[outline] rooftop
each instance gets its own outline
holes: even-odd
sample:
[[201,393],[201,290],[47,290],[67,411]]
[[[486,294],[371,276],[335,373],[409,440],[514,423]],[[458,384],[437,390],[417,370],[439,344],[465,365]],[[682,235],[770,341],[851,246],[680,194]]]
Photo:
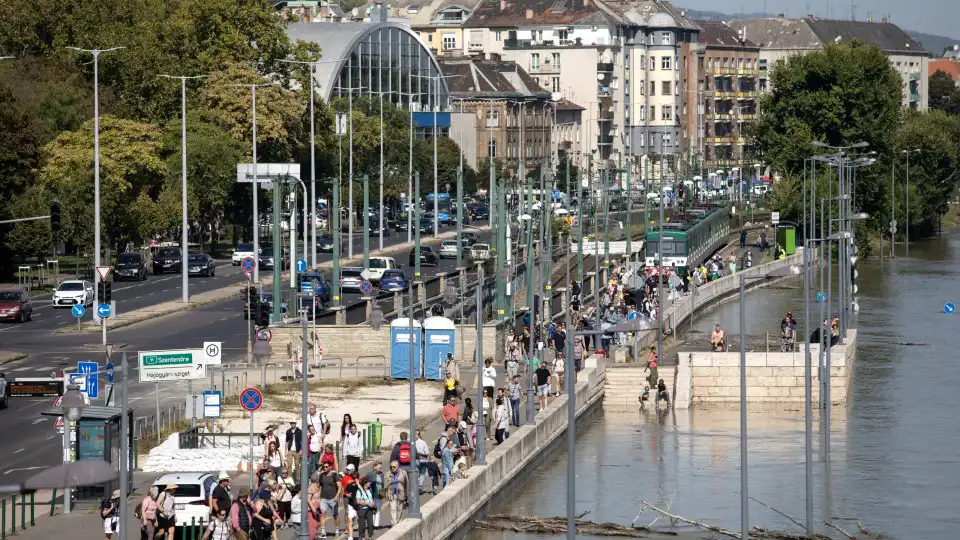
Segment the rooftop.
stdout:
[[935,74],[938,70],[944,72],[952,78],[955,82],[960,80],[960,62],[958,62],[946,59],[938,59],[929,61],[929,72],[931,75]]
[[583,0],[552,0],[548,2],[541,0],[481,0],[464,26],[475,28],[498,27],[513,27],[527,25],[608,25],[614,23],[614,18],[607,14],[593,3],[586,4]]
[[757,44],[762,48],[775,49],[812,50],[822,48],[822,43],[804,19],[790,19],[777,17],[775,18],[745,19],[732,20],[727,23],[734,31],[746,30],[746,38]]
[[678,8],[669,2],[662,0],[599,0],[599,4],[615,13],[625,22],[637,26],[659,28],[677,28],[693,30],[698,30],[697,24],[686,16],[685,11]]
[[913,39],[897,26],[884,20],[880,22],[819,19],[815,17],[809,16],[802,19],[788,19],[783,17],[733,20],[727,24],[735,30],[745,29],[747,38],[763,48],[805,50],[820,49],[832,42],[849,43],[855,39],[865,42],[875,44],[887,53],[895,52],[917,54],[927,54],[920,43]]
[[[468,16],[481,0],[432,0],[434,1],[422,4],[418,12],[410,17],[412,26],[445,25],[444,21],[439,20],[435,20],[436,14],[444,9],[452,7],[458,7],[464,9]],[[456,21],[456,26],[460,26],[460,21]],[[448,25],[455,21],[451,21]]]
[[743,41],[739,38],[738,32],[723,22],[710,20],[694,21],[701,29],[698,42],[707,46],[722,47],[731,47],[760,48],[757,44],[748,39]]
[[440,69],[446,79],[451,95],[466,98],[528,98],[549,99],[550,93],[540,87],[534,79],[514,61],[461,58],[440,58]]

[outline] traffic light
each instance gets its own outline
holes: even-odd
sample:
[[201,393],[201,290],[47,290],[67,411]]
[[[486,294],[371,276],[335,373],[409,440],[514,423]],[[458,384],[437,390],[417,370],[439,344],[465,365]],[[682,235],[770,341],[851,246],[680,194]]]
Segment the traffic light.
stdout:
[[61,219],[60,212],[60,204],[58,200],[53,200],[50,206],[50,217],[51,231],[56,232],[60,230]]
[[106,304],[111,302],[112,296],[112,283],[109,281],[100,281],[97,285],[98,292],[97,295],[101,304]]

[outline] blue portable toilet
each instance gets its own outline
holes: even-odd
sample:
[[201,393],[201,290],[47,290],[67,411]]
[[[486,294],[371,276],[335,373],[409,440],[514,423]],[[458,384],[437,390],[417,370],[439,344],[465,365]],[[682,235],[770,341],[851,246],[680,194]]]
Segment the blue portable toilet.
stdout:
[[427,380],[442,380],[446,377],[443,368],[448,354],[455,354],[455,326],[452,320],[439,316],[426,318],[423,323],[425,334],[424,357],[424,375]]
[[[410,379],[410,320],[406,318],[398,318],[391,322],[391,378],[396,379]],[[414,378],[418,378],[421,372],[422,346],[422,341],[421,337],[422,331],[419,321],[413,320],[414,331],[412,340],[414,348]]]

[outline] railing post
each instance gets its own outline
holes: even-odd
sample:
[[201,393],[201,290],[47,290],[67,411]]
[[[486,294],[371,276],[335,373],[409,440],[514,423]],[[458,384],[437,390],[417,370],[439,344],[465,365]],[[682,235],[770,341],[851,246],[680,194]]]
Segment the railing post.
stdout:
[[16,522],[16,508],[17,496],[13,495],[11,498],[11,506],[12,522],[11,533],[12,535],[16,534],[17,529]]
[[21,504],[20,509],[21,509],[20,513],[21,519],[20,526],[21,524],[21,529],[25,529],[26,515],[26,497],[21,495]]
[[35,526],[35,493],[30,493],[30,521],[31,527]]
[[6,538],[6,529],[7,503],[6,499],[2,499],[4,500],[0,500],[0,539],[5,540]]
[[54,488],[52,494],[50,504],[50,516],[53,516],[55,513],[55,505],[57,497],[57,490],[58,489]]

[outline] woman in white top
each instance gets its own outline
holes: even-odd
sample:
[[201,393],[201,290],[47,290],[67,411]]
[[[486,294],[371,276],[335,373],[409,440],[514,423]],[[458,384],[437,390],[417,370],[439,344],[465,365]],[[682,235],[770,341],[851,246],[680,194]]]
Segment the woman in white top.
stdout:
[[496,370],[492,365],[492,360],[488,358],[485,361],[485,366],[482,372],[482,388],[487,391],[487,395],[491,397],[495,395],[494,390],[496,383]]
[[201,539],[202,540],[230,540],[231,536],[230,527],[227,510],[223,509],[217,513],[207,527]]
[[556,395],[560,396],[564,387],[565,361],[562,351],[557,351],[555,359],[553,363],[553,371],[555,379],[556,379],[555,386],[557,390]]
[[496,401],[496,408],[494,412],[494,418],[493,422],[497,444],[502,444],[505,439],[505,435],[506,429],[509,423],[509,415],[504,403],[504,399],[498,397]]
[[322,452],[324,437],[320,434],[319,434],[315,425],[310,425],[308,429],[308,445],[309,467],[308,472],[311,474],[316,471],[319,458]]
[[297,536],[299,536],[302,520],[302,501],[300,492],[295,486],[292,490],[292,496],[290,504],[290,515],[288,523],[296,532]]
[[271,441],[268,445],[266,455],[270,467],[274,473],[275,477],[279,478],[280,474],[280,471],[284,464],[284,459],[283,454],[279,449],[276,441]]

